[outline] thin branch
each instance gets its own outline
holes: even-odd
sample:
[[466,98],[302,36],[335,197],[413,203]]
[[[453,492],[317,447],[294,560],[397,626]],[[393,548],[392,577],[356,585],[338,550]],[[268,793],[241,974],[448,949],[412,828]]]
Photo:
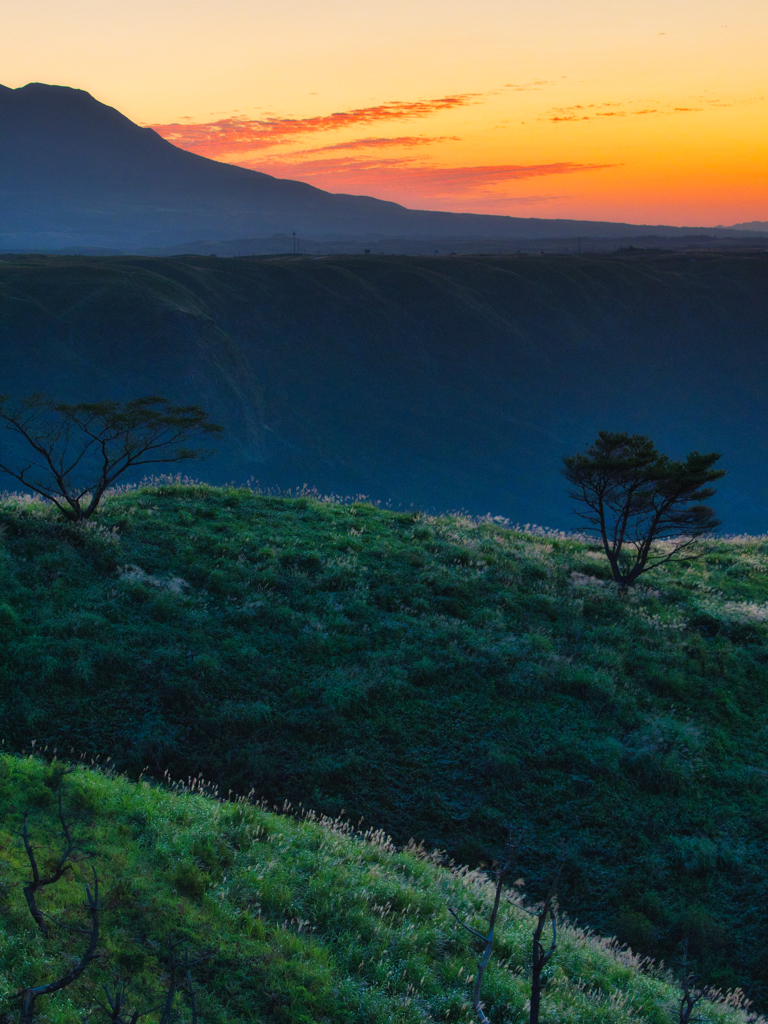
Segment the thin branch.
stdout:
[[463,922],[456,912],[451,906],[448,906],[448,911],[464,929],[484,942],[488,942],[488,937],[472,927]]
[[192,1014],[192,1024],[198,1024],[198,1017],[196,995],[192,981],[191,970],[191,965],[189,961],[188,953],[185,953],[186,979]]
[[77,981],[90,964],[99,957],[97,946],[99,934],[99,884],[97,874],[93,868],[93,889],[86,883],[85,890],[90,921],[89,942],[78,963],[58,979],[48,983],[23,989],[17,996],[21,1003],[21,1011],[20,1024],[32,1024],[35,1012],[35,1002],[41,996],[48,995],[67,987]]
[[62,799],[62,780],[64,775],[72,773],[68,771],[61,774],[58,786],[58,817],[66,843],[65,847],[59,858],[58,862],[49,875],[41,876],[28,830],[28,812],[24,812],[22,832],[17,833],[22,839],[32,873],[32,879],[24,886],[23,891],[29,910],[39,930],[46,937],[50,934],[44,915],[39,908],[36,901],[36,895],[42,888],[57,883],[70,866],[69,860],[76,846],[63,812]]

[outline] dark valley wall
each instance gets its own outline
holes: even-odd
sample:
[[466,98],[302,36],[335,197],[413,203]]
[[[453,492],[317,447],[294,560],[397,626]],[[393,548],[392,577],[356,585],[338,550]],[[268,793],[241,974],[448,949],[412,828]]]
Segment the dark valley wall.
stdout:
[[728,474],[714,502],[728,532],[765,532],[768,512],[768,256],[712,254],[696,259],[686,255],[614,257],[374,257],[276,258],[4,257],[0,262],[0,391],[16,395],[41,390],[73,400],[158,393],[177,401],[201,403],[228,431],[216,457],[190,471],[215,482],[256,479],[264,486],[316,485],[322,492],[361,493],[396,504],[497,514],[559,528],[574,526],[559,469],[561,457],[589,443],[600,428],[648,432],[671,455],[718,449]]

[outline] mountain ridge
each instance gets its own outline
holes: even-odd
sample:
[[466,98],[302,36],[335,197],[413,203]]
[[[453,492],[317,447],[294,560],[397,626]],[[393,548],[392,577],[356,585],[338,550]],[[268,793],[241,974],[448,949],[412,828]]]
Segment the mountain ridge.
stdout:
[[[395,203],[370,197],[327,192],[310,185],[211,160],[181,149],[82,90],[33,82],[16,90],[2,86],[0,96],[0,248],[58,249],[74,245],[124,249],[140,247],[176,245],[185,238],[255,238],[292,232],[324,238],[364,236],[526,238],[599,234],[603,237],[651,234],[688,235],[694,229],[578,220],[554,220],[408,209]],[[730,238],[739,236],[732,229],[706,229]]]
[[756,220],[747,222],[731,225],[734,230],[764,233],[768,232],[768,221],[761,221]]

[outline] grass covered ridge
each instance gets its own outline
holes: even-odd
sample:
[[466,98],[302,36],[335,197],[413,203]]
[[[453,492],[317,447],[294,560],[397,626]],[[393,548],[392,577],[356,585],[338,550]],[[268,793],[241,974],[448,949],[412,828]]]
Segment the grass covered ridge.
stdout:
[[[481,928],[493,898],[493,888],[482,872],[441,868],[416,849],[400,851],[380,832],[361,839],[339,820],[295,820],[240,801],[226,802],[82,769],[63,779],[64,807],[80,846],[73,871],[39,897],[41,907],[54,922],[48,941],[33,926],[20,888],[30,869],[18,835],[21,810],[30,810],[29,829],[41,856],[61,846],[54,791],[61,765],[0,755],[0,851],[2,855],[0,935],[0,1011],[10,1009],[12,996],[22,985],[40,984],[57,976],[81,951],[85,938],[70,930],[81,923],[83,885],[95,865],[102,887],[101,955],[76,985],[40,1001],[41,1018],[58,1024],[104,1019],[94,1003],[104,997],[99,987],[126,982],[129,1006],[142,1010],[162,1003],[167,977],[164,946],[170,931],[195,953],[211,957],[193,969],[199,1012],[206,1024],[271,1021],[295,1024],[472,1021],[469,996],[477,955],[473,940],[448,916],[448,901]],[[545,997],[543,1019],[562,1023],[623,1024],[628,1021],[667,1024],[678,1003],[678,991],[663,972],[641,968],[634,954],[563,923]],[[493,1022],[525,1021],[532,919],[509,903],[502,908],[495,956],[486,982],[486,1007]],[[742,1024],[749,1019],[738,996],[702,1007],[711,1024]],[[189,1007],[179,998],[177,1020],[189,1020]]]
[[30,742],[112,756],[121,771],[179,778],[203,775],[225,791],[292,800],[335,818],[342,809],[405,844],[412,837],[472,865],[498,855],[508,821],[528,828],[520,869],[534,898],[542,895],[564,834],[570,847],[559,894],[568,914],[650,955],[668,958],[686,934],[707,980],[724,989],[741,986],[762,1006],[768,999],[768,802],[768,545],[760,537],[710,541],[699,562],[656,570],[624,601],[617,599],[602,554],[589,542],[510,530],[502,523],[386,511],[362,502],[346,504],[260,495],[247,490],[167,483],[137,488],[110,498],[91,527],[80,531],[58,521],[44,505],[10,498],[1,505],[0,718],[7,750]]

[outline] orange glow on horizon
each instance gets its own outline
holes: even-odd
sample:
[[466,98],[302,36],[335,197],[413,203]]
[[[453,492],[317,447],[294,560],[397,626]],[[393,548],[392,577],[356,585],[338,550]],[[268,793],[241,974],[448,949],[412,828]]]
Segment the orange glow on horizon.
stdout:
[[[730,102],[704,97],[695,105],[614,101],[546,107],[529,122],[513,126],[514,142],[498,136],[499,125],[482,133],[482,110],[473,110],[472,139],[455,134],[371,136],[358,132],[414,120],[438,121],[440,133],[462,129],[451,124],[467,107],[482,108],[490,100],[476,92],[427,101],[393,102],[372,107],[299,118],[235,116],[208,123],[181,122],[149,126],[174,144],[207,157],[311,184],[328,191],[377,196],[410,207],[466,212],[702,226],[756,219],[755,211],[768,215],[768,189],[763,169],[768,159],[768,141],[751,130],[755,116],[766,113],[763,97]],[[546,152],[546,163],[507,163],[511,149],[530,157]],[[725,131],[742,136],[740,149],[724,149],[720,142]],[[483,163],[456,164],[456,151],[483,158]],[[522,183],[531,178],[548,179],[533,193]]]
[[110,0],[76,9],[53,0],[7,0],[0,52],[7,87],[42,81],[82,88],[181,147],[208,157],[307,182],[329,191],[371,195],[417,208],[532,216],[700,226],[768,219],[768,111],[764,47],[768,32],[768,5],[758,0],[710,0],[627,0],[606,7],[604,0],[425,0],[280,0],[135,0],[129,5]]

